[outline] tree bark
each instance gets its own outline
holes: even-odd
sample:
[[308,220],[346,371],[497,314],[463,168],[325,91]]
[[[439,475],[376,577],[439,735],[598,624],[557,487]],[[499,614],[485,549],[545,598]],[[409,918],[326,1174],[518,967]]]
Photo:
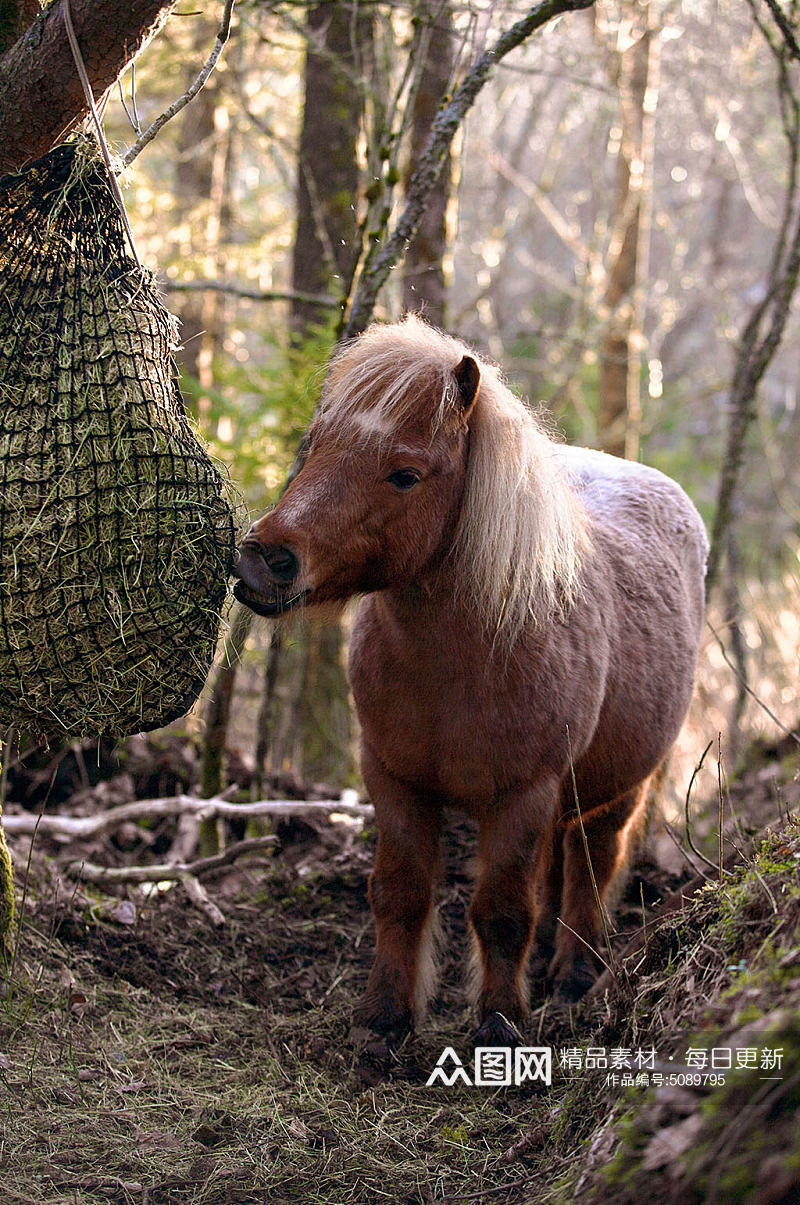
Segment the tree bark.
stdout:
[[[359,185],[358,143],[364,99],[353,81],[360,55],[371,39],[371,17],[360,16],[354,28],[351,4],[327,1],[309,9],[307,20],[309,39],[305,67],[305,95],[296,192],[297,220],[293,253],[292,290],[299,294],[339,292],[343,297],[354,267],[357,201]],[[352,725],[348,684],[344,666],[345,641],[341,621],[329,622],[310,614],[296,646],[273,652],[283,660],[283,673],[296,678],[298,687],[291,702],[295,763],[302,775],[343,785],[353,774]],[[329,317],[329,311],[297,300],[290,309],[293,337],[298,345]],[[265,694],[275,691],[268,667],[264,685]],[[264,715],[271,714],[265,697]]]
[[[447,244],[447,212],[452,186],[451,154],[448,148],[435,188],[406,254],[403,269],[403,303],[406,310],[422,310],[429,322],[444,328],[446,320],[446,289],[444,260]],[[429,29],[418,26],[416,36],[418,43],[427,32],[427,51],[414,98],[408,167],[405,184],[407,190],[416,164],[424,152],[430,138],[434,120],[450,85],[453,66],[453,38],[450,0],[425,0],[422,6]]]
[[658,34],[650,26],[650,5],[644,9],[644,26],[631,46],[614,56],[613,81],[619,89],[621,138],[618,158],[615,212],[608,256],[608,281],[604,301],[613,315],[601,342],[599,383],[598,424],[603,450],[636,459],[641,417],[640,387],[642,359],[643,291],[649,251],[653,145],[652,141],[659,56]]
[[41,5],[39,0],[4,0],[0,7],[0,55],[20,38],[27,28],[41,12]]
[[[353,269],[357,193],[359,182],[357,147],[363,101],[352,80],[356,54],[351,5],[327,2],[309,8],[307,23],[309,41],[305,66],[305,104],[300,138],[296,197],[297,217],[293,255],[292,290],[297,293],[326,294],[338,281],[340,294]],[[300,337],[329,318],[329,310],[300,301],[292,304],[292,325]],[[365,33],[365,18],[359,17],[358,30]],[[313,49],[317,39],[322,40],[319,53]]]
[[[88,111],[69,45],[60,4],[56,4],[35,19],[23,35],[0,56],[0,174],[14,171],[47,152]],[[106,0],[101,5],[94,0],[70,0],[73,23],[93,90],[98,97],[114,83],[123,69],[162,26],[176,0]],[[14,12],[30,14],[30,5],[18,4]]]

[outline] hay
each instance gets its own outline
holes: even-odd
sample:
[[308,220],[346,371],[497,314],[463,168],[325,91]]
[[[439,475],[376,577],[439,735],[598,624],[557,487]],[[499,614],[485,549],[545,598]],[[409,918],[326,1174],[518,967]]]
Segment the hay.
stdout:
[[103,733],[117,736],[165,724],[188,710],[203,685],[213,655],[234,547],[234,523],[219,474],[189,426],[178,390],[173,357],[177,326],[158,298],[152,278],[126,256],[120,219],[101,164],[81,141],[60,146],[19,175],[0,180],[0,723],[59,740]]

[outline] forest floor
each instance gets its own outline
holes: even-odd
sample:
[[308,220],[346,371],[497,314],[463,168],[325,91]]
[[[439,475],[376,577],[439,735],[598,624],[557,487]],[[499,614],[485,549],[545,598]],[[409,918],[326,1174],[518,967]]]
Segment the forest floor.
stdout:
[[[64,863],[75,855],[115,864],[153,859],[174,834],[174,821],[110,836],[89,851],[41,837],[13,839],[21,922],[13,969],[0,1003],[0,1199],[33,1205],[109,1202],[161,1205],[229,1203],[518,1202],[750,1201],[770,1205],[800,1201],[800,850],[798,758],[789,745],[762,752],[730,792],[740,812],[772,808],[774,831],[752,840],[738,827],[739,864],[699,886],[646,863],[634,874],[618,909],[612,975],[594,996],[569,1010],[546,1003],[533,1013],[526,1037],[532,1046],[552,1049],[552,1082],[505,1087],[427,1082],[445,1048],[452,1047],[473,1079],[472,1024],[463,997],[471,832],[456,822],[448,839],[441,909],[445,932],[440,987],[425,1026],[392,1055],[381,1044],[350,1041],[351,1012],[366,979],[373,943],[366,889],[374,836],[346,824],[281,823],[278,846],[203,879],[226,919],[218,928],[174,885],[169,891],[122,887],[112,896],[64,876]],[[774,821],[776,790],[786,818]]]

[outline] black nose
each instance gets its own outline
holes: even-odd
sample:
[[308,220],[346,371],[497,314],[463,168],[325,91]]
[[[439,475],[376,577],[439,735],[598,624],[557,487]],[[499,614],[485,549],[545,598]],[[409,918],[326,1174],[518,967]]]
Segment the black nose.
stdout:
[[288,548],[276,545],[262,545],[257,540],[245,539],[240,547],[234,574],[253,588],[268,593],[275,584],[286,585],[294,581],[299,572],[299,561],[293,552]]
[[298,575],[300,566],[297,557],[290,549],[282,546],[267,545],[261,548],[261,554],[270,572],[276,581],[283,584],[287,584],[293,581]]

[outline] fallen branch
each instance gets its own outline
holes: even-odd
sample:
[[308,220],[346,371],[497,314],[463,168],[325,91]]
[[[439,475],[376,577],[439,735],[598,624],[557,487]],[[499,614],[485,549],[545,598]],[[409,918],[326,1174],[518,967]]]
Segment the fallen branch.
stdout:
[[64,870],[72,877],[79,877],[88,882],[99,883],[180,881],[187,875],[198,876],[218,869],[230,864],[245,854],[275,843],[278,839],[274,834],[246,839],[233,844],[220,854],[204,857],[188,863],[156,864],[147,866],[107,867],[78,860],[68,863]]
[[98,885],[128,883],[180,882],[192,902],[204,912],[215,927],[219,927],[225,923],[225,916],[200,884],[198,876],[230,864],[243,855],[273,844],[277,839],[274,835],[243,840],[231,846],[222,853],[188,863],[110,868],[80,861],[70,862],[65,869],[67,874],[74,878]]
[[345,792],[341,799],[317,801],[268,800],[239,804],[217,797],[202,799],[184,794],[171,797],[138,801],[118,806],[98,815],[87,817],[73,817],[62,815],[4,815],[2,823],[6,832],[15,835],[31,835],[35,832],[74,839],[89,839],[104,835],[130,821],[158,819],[178,815],[192,814],[204,819],[215,817],[240,820],[266,816],[276,818],[321,816],[326,817],[334,812],[372,820],[374,813],[372,806],[356,802],[352,797],[355,792]]

